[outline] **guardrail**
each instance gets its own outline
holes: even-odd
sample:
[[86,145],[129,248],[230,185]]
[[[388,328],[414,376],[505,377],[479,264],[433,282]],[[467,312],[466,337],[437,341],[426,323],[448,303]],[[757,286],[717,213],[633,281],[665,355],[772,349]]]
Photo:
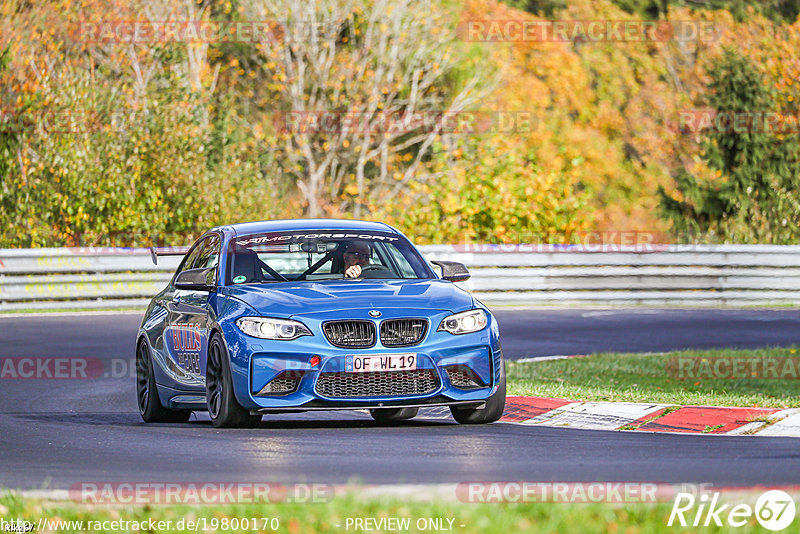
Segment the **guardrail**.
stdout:
[[[799,304],[800,300],[800,246],[738,245],[637,245],[633,246],[499,245],[435,245],[419,247],[428,259],[460,261],[470,268],[472,279],[460,284],[489,306],[514,305],[677,305],[682,306]],[[0,310],[41,309],[82,309],[145,306],[149,298],[166,286],[181,257],[161,257],[157,266],[152,264],[148,249],[103,248],[89,249],[50,248],[46,249],[0,249]]]
[[742,245],[719,245],[561,246],[557,245],[517,246],[510,245],[490,246],[430,246],[424,252],[429,259],[446,258],[467,264],[473,277],[462,285],[487,305],[663,305],[667,306],[774,305],[800,303],[800,246]]

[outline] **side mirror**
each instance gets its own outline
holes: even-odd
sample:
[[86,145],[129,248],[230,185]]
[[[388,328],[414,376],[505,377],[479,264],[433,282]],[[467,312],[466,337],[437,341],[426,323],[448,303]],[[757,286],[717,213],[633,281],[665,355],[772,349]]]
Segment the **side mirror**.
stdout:
[[208,291],[215,291],[215,267],[188,269],[178,274],[173,285],[178,289]]
[[442,278],[454,282],[460,282],[468,280],[470,277],[469,271],[464,264],[458,262],[446,261],[432,261],[430,262],[442,268]]

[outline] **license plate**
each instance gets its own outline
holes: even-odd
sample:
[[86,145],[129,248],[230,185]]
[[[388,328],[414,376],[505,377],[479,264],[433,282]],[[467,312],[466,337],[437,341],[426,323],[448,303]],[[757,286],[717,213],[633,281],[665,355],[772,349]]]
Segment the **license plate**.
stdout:
[[404,353],[400,354],[384,354],[362,355],[346,355],[345,371],[355,373],[368,372],[404,371],[417,369],[417,357],[416,353]]

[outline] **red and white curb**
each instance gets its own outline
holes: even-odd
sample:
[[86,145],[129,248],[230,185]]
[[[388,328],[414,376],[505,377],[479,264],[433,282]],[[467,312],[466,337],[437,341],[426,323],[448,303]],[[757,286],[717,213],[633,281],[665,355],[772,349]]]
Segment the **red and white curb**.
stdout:
[[618,402],[582,402],[556,398],[517,396],[508,396],[502,422],[534,426],[562,427],[601,430],[625,430],[639,432],[683,433],[717,435],[750,435],[784,437],[800,437],[800,409],[719,407],[709,406],[685,406],[665,404]]
[[[667,407],[655,404],[642,404],[621,402],[617,403],[591,402],[573,402],[538,415],[530,419],[519,421],[520,424],[531,425],[565,426],[588,429],[607,430],[615,430],[628,425],[633,421],[641,420]],[[519,417],[518,411],[515,415]]]

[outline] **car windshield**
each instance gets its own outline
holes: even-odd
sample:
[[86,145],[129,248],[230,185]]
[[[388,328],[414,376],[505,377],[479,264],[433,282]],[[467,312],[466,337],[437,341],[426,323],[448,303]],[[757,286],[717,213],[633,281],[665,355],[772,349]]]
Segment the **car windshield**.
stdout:
[[[228,283],[236,285],[280,282],[285,281],[313,281],[333,279],[425,279],[435,277],[422,258],[405,238],[394,233],[332,230],[321,231],[277,232],[238,236],[232,240],[229,249]],[[359,266],[356,271],[348,269],[355,265]]]

